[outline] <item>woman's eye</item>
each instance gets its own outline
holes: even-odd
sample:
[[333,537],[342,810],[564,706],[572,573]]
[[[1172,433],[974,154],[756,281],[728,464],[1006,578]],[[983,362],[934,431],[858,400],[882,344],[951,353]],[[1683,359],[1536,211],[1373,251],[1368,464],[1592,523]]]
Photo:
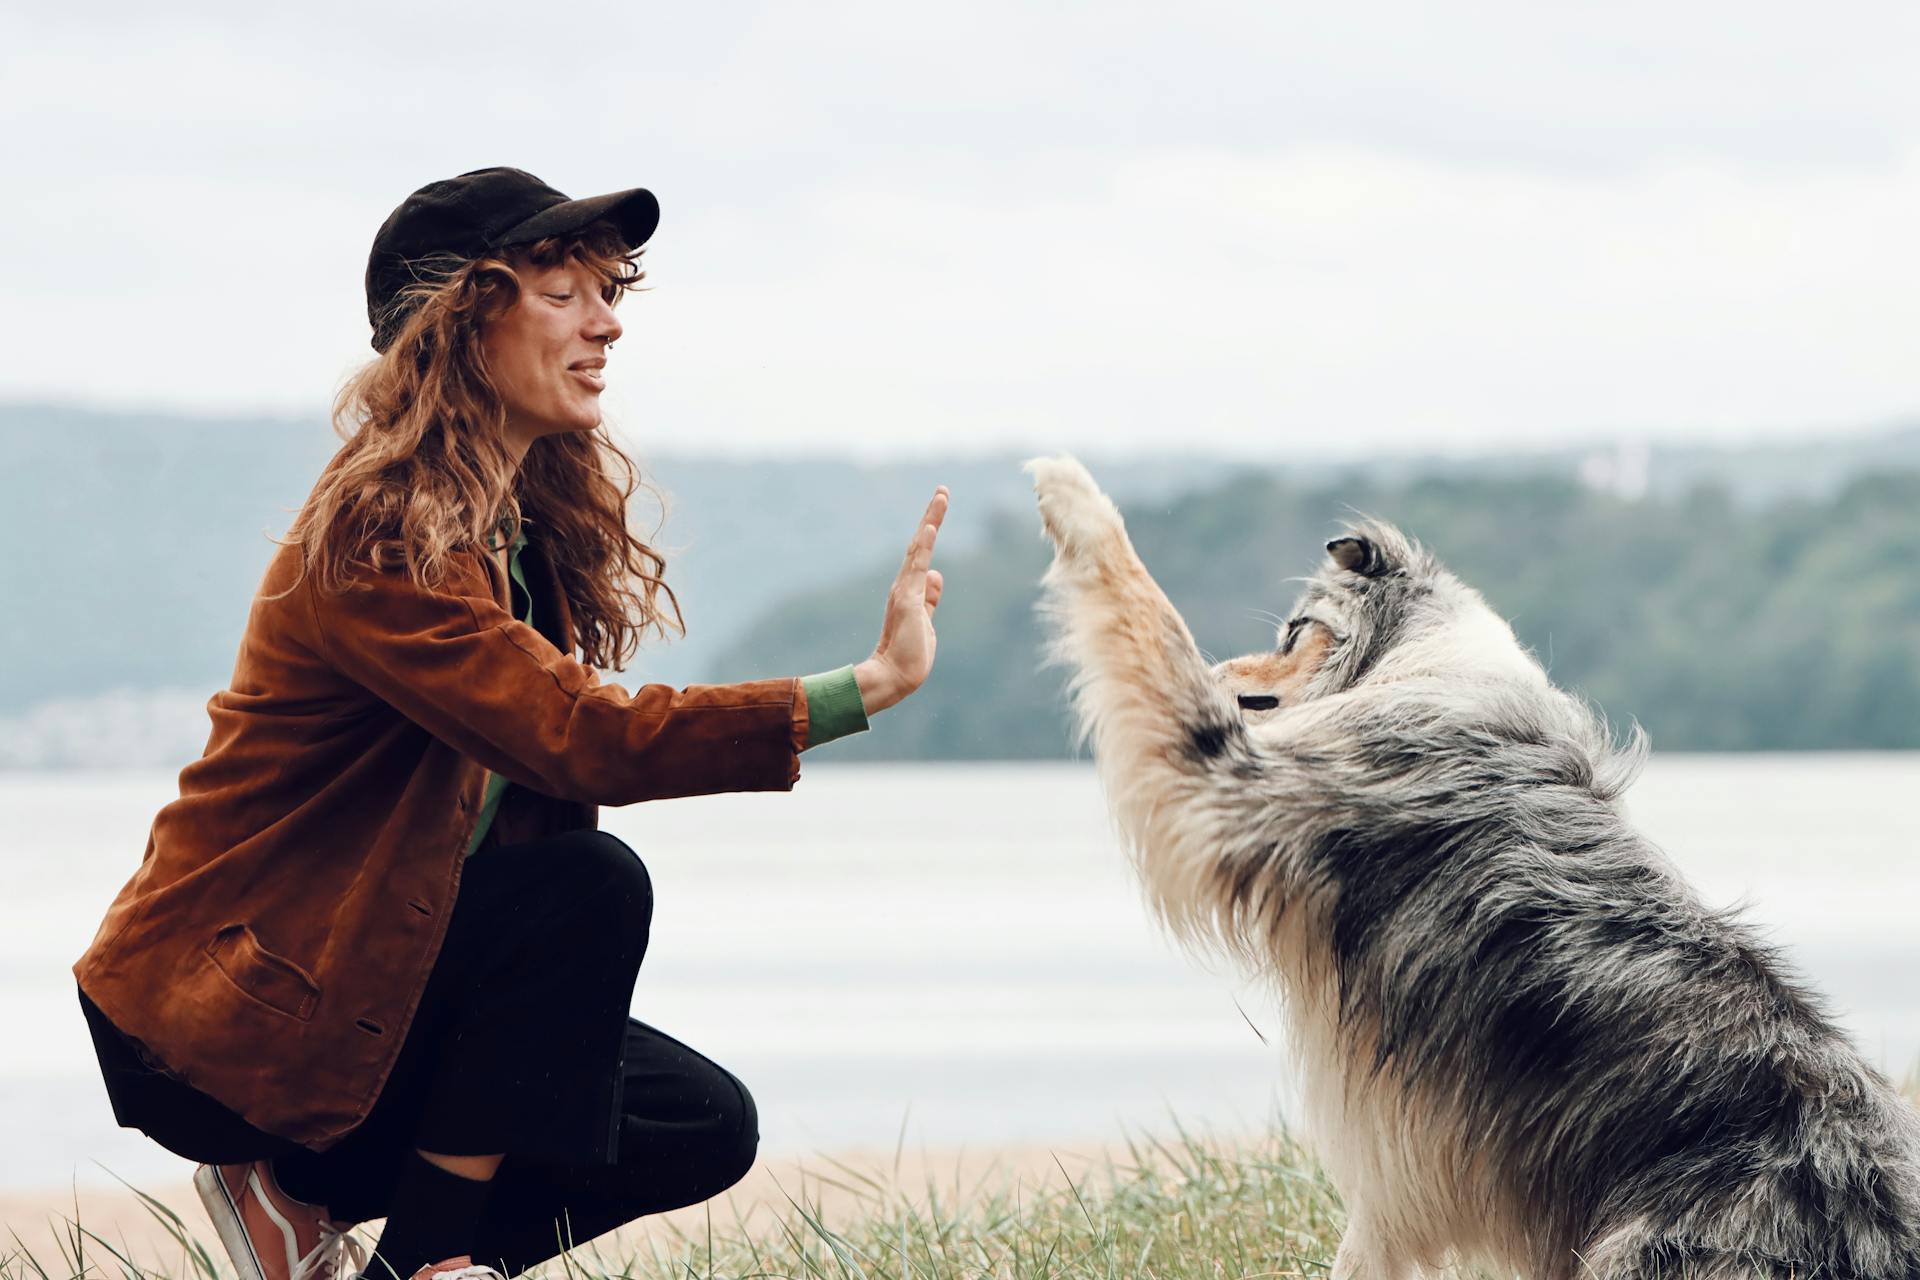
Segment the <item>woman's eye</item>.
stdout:
[[573,293],[549,293],[547,296],[556,300],[564,302],[573,300]]

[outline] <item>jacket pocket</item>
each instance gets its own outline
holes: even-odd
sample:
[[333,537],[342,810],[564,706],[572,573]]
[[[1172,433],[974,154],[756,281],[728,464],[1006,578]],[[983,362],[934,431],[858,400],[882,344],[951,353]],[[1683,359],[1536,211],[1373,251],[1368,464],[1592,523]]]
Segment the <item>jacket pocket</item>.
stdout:
[[310,974],[293,962],[266,950],[248,925],[237,923],[222,927],[203,948],[218,970],[242,992],[278,1011],[303,1021],[310,1019],[320,995],[320,987]]

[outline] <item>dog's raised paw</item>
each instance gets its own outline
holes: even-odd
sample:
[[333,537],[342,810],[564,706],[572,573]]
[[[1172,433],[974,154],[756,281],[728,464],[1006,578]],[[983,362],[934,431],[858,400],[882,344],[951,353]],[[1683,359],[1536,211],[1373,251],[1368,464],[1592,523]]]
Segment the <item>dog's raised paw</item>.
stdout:
[[1062,555],[1088,552],[1111,540],[1123,527],[1116,505],[1102,492],[1086,468],[1070,455],[1030,459],[1023,467],[1034,477],[1034,488],[1045,531]]

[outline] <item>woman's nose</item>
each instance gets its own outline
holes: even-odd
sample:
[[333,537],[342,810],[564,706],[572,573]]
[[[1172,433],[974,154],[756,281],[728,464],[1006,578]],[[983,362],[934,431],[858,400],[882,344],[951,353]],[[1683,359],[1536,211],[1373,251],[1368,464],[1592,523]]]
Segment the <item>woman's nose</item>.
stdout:
[[625,331],[614,308],[602,301],[599,305],[599,312],[592,318],[588,335],[590,339],[597,341],[603,340],[609,344],[618,340]]

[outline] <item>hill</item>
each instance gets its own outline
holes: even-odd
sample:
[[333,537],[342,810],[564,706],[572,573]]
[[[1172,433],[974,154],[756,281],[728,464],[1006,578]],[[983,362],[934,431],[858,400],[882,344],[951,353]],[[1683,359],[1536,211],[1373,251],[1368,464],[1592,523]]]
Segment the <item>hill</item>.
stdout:
[[[1316,569],[1324,542],[1355,509],[1389,519],[1422,540],[1506,617],[1559,683],[1591,697],[1616,721],[1640,720],[1661,749],[1920,748],[1920,471],[1862,475],[1828,498],[1786,498],[1759,508],[1739,504],[1721,487],[1700,487],[1680,497],[1629,500],[1558,478],[1429,477],[1403,483],[1366,480],[1307,486],[1280,474],[1249,473],[1169,503],[1122,503],[1135,544],[1206,650],[1217,658],[1268,648],[1295,592],[1287,579]],[[875,731],[822,749],[848,758],[1058,757],[1069,748],[1060,673],[1041,669],[1033,602],[1048,556],[1033,515],[1008,513],[997,521],[985,547],[947,558],[936,676]],[[770,612],[714,664],[712,679],[731,679],[753,671],[822,669],[860,651],[893,566],[882,563],[831,588],[803,594]]]
[[[205,743],[205,700],[228,679],[251,595],[280,535],[339,442],[323,420],[209,418],[0,403],[0,502],[22,535],[1,565],[0,766],[184,763]],[[890,564],[934,482],[946,482],[956,494],[941,557],[965,557],[1007,542],[993,523],[996,511],[1027,511],[1027,486],[1013,455],[874,464],[820,457],[726,459],[675,452],[669,443],[641,460],[670,497],[664,513],[650,499],[636,505],[634,524],[657,533],[690,625],[686,639],[647,647],[625,671],[602,673],[622,683],[687,683],[723,671],[759,674],[796,669],[785,654],[746,637],[785,600],[827,593],[867,564]],[[1737,507],[1824,498],[1868,469],[1920,464],[1920,427],[1752,449],[1563,449],[1547,454],[1322,461],[1289,466],[1290,484],[1338,491],[1350,482],[1389,486],[1427,478],[1468,485],[1490,477],[1580,477],[1609,491],[1666,497],[1683,481],[1722,485]],[[1218,485],[1240,465],[1221,458],[1162,457],[1116,462],[1089,458],[1112,491],[1138,504],[1166,506],[1181,492]],[[837,665],[870,646],[876,594],[819,637]],[[953,626],[960,600],[985,598],[957,576]]]

